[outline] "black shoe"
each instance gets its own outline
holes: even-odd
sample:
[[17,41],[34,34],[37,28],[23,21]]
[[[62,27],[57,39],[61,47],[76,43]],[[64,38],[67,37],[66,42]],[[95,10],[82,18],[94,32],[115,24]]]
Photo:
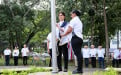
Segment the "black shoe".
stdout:
[[74,74],[84,73],[81,71],[75,70],[71,73]]
[[67,72],[69,70],[65,69],[64,68],[64,72]]
[[59,69],[58,72],[62,71],[62,69]]

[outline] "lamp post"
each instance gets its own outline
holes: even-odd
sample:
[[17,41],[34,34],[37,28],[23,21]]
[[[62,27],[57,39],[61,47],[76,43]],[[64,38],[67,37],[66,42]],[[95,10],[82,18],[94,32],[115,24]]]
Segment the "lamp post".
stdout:
[[55,8],[55,0],[51,0],[51,24],[52,38],[52,73],[57,73],[57,61],[56,48],[56,15],[55,11],[56,13]]

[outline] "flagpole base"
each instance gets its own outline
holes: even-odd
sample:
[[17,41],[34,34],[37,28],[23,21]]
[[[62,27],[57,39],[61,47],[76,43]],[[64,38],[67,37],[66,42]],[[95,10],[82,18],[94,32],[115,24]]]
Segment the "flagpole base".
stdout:
[[59,72],[57,71],[52,71],[52,74],[57,74]]

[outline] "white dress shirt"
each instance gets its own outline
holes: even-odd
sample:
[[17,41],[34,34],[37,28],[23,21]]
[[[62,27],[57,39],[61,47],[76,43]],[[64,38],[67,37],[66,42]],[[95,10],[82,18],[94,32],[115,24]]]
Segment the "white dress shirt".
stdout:
[[83,25],[81,21],[77,15],[76,17],[75,17],[70,21],[70,25],[73,29],[72,33],[73,31],[75,33],[77,37],[79,37],[83,39],[83,36],[82,31]]
[[22,48],[21,52],[22,54],[22,56],[28,56],[29,50],[28,48]]
[[4,55],[11,55],[11,50],[9,49],[5,49],[4,51]]
[[97,51],[95,48],[94,49],[90,49],[90,57],[96,57]]
[[52,33],[49,33],[47,37],[47,39],[49,42],[49,49],[52,49]]
[[113,51],[114,57],[114,59],[119,59],[119,51],[120,50],[116,49]]
[[17,49],[18,50],[13,50],[13,56],[19,56],[19,50]]
[[89,54],[90,52],[89,48],[84,48],[82,49],[83,57],[84,58],[89,58]]
[[99,48],[97,52],[98,56],[99,57],[103,57],[104,58],[105,51],[103,50],[105,49],[101,49],[101,51]]
[[[65,36],[60,38],[60,43],[59,44],[60,46],[65,44],[69,42],[70,41],[72,36],[71,33]],[[69,24],[68,24],[65,26],[60,28],[64,30],[65,31],[60,31],[62,30],[58,31],[61,33],[59,34],[65,34],[66,30],[67,31]],[[65,21],[60,21],[59,24],[61,27],[62,25],[64,22]]]
[[119,59],[121,59],[121,50],[119,50]]

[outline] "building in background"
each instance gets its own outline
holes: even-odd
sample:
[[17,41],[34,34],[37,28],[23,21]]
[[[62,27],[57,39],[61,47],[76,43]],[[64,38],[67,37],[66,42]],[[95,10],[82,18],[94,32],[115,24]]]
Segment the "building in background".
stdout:
[[112,39],[110,39],[110,48],[117,48],[121,47],[121,31],[118,31]]

